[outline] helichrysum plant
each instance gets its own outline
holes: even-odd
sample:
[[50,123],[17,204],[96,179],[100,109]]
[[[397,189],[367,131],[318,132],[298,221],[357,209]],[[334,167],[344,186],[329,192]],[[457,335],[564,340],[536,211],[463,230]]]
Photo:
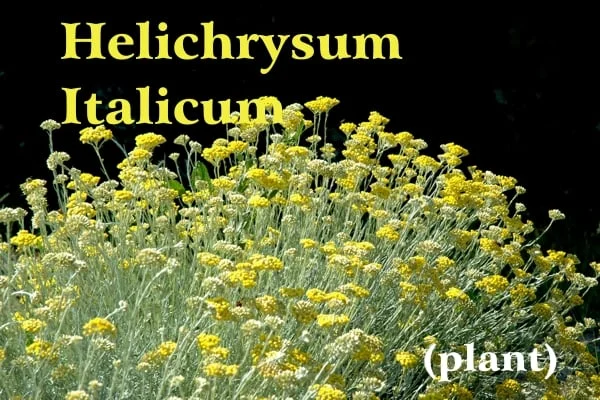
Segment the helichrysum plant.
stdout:
[[[99,156],[101,177],[72,167],[69,154],[53,149],[52,139],[60,125],[50,119],[42,124],[50,139],[51,153],[47,160],[52,179],[29,179],[21,185],[28,208],[2,208],[0,212],[0,395],[1,399],[315,399],[319,400],[432,399],[587,399],[600,397],[600,377],[592,344],[584,339],[597,328],[594,319],[575,320],[569,314],[598,279],[583,274],[576,256],[557,250],[541,249],[532,222],[523,220],[524,205],[517,198],[526,191],[514,178],[461,165],[469,151],[452,142],[427,155],[427,143],[407,132],[392,132],[387,117],[372,111],[365,122],[340,124],[346,141],[332,144],[325,135],[329,111],[339,103],[336,99],[321,97],[307,103],[286,106],[281,123],[257,120],[229,125],[227,135],[205,148],[184,134],[173,140],[182,151],[164,157],[157,152],[168,139],[156,133],[139,134],[132,149],[123,148],[104,125],[82,129],[79,140]],[[435,343],[434,361],[441,351],[465,352],[466,343],[474,343],[478,352],[530,351],[549,343],[558,355],[557,372],[545,381],[545,371],[452,372],[449,383],[430,378],[424,367],[424,353]],[[105,168],[100,154],[115,145],[124,153],[116,168]],[[549,212],[550,224],[565,217],[556,209]]]

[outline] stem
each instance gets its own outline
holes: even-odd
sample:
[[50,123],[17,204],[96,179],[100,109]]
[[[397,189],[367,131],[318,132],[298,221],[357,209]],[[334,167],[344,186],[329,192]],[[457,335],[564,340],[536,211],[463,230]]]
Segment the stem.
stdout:
[[101,169],[107,180],[111,180],[111,179],[105,167],[103,159],[100,154],[99,151],[99,147],[96,145],[93,146],[93,147],[96,154],[99,160],[101,165]]

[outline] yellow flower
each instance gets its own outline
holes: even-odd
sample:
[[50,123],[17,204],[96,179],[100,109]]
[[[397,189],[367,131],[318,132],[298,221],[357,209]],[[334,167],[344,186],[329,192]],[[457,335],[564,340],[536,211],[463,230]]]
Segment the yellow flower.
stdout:
[[110,322],[106,318],[97,317],[88,321],[83,327],[83,335],[89,336],[94,334],[98,334],[103,335],[107,334],[116,335],[116,327]]
[[140,148],[136,148],[129,152],[128,154],[130,159],[134,161],[140,161],[149,160],[151,157],[151,152],[146,149]]
[[544,396],[541,397],[541,400],[568,400],[567,398],[559,393],[555,392],[554,390],[548,389],[549,390],[545,392]]
[[419,155],[413,162],[413,163],[416,167],[424,170],[425,171],[436,171],[441,167],[440,163],[431,157],[429,156],[423,155]]
[[10,243],[20,248],[35,247],[42,245],[42,238],[29,232],[25,230],[20,230],[17,235],[11,238]]
[[534,300],[536,298],[535,289],[527,286],[523,284],[519,283],[514,288],[510,290],[510,295],[513,302],[515,306],[519,306],[530,300]]
[[359,335],[360,339],[360,343],[357,349],[352,356],[353,359],[359,361],[367,361],[373,363],[379,363],[383,361],[385,356],[383,350],[383,340],[376,336],[372,335],[368,335],[361,332]]
[[236,181],[228,177],[220,177],[215,179],[214,180],[213,178],[212,183],[215,188],[220,189],[225,191],[229,191],[233,189],[236,185]]
[[516,380],[512,379],[506,379],[503,383],[497,386],[496,393],[496,397],[499,399],[518,399],[521,392],[521,385]]
[[301,300],[297,302],[292,306],[292,314],[297,321],[301,323],[307,324],[313,322],[317,317],[317,312],[314,305],[307,301]]
[[230,306],[229,302],[225,299],[221,297],[216,297],[218,298],[214,298],[206,300],[206,303],[209,308],[214,310],[215,314],[214,313],[214,318],[219,321],[224,320],[229,320],[233,317],[231,313]]
[[306,238],[305,239],[301,239],[299,242],[302,246],[304,249],[308,249],[317,247],[318,244],[319,243],[314,240]]
[[320,386],[317,391],[315,400],[347,400],[346,394],[342,391],[329,384],[325,384]]
[[400,236],[400,235],[392,226],[388,225],[383,226],[377,230],[376,235],[378,238],[383,239],[389,241],[395,241],[399,240]]
[[584,301],[582,297],[578,295],[573,295],[568,298],[568,301],[571,306],[578,306],[584,304]]
[[339,127],[340,130],[347,136],[348,136],[353,132],[356,130],[357,126],[356,124],[348,122],[344,123],[342,123]]
[[245,288],[251,288],[256,286],[257,273],[253,270],[241,269],[237,269],[239,270],[227,272],[226,279],[229,284],[234,285],[240,284]]
[[54,361],[58,359],[58,352],[56,348],[52,343],[39,338],[35,338],[31,344],[26,347],[26,354],[35,357],[39,359],[45,360]]
[[288,130],[295,131],[300,127],[304,121],[304,116],[301,112],[296,110],[284,109],[282,115],[282,120],[281,124],[284,128]]
[[385,117],[378,112],[374,111],[370,111],[368,119],[369,123],[370,123],[375,126],[381,126],[385,125],[389,123],[389,118]]
[[430,346],[433,344],[437,344],[438,342],[436,337],[432,335],[428,335],[423,338],[423,344],[426,346]]
[[200,333],[197,338],[197,342],[199,349],[206,351],[206,350],[210,350],[218,346],[220,342],[220,338],[216,335],[204,333]]
[[201,265],[212,266],[217,266],[221,260],[222,259],[218,256],[214,254],[207,252],[202,252],[197,255],[198,260]]
[[436,266],[440,272],[444,272],[455,265],[455,262],[451,259],[445,256],[439,256],[435,261]]
[[493,295],[503,291],[509,284],[508,280],[504,277],[500,275],[494,275],[485,277],[475,283],[475,286],[483,290],[488,294]]
[[175,351],[177,347],[176,343],[172,341],[167,341],[160,344],[156,349],[144,354],[142,357],[140,364],[138,364],[138,369],[143,369],[154,366],[159,366],[165,362]]
[[451,287],[445,292],[446,296],[450,299],[457,299],[461,301],[468,301],[469,299],[468,295],[464,293],[461,289],[455,287]]
[[253,254],[248,260],[251,264],[251,269],[258,271],[279,271],[283,269],[284,265],[282,261],[277,257],[273,256],[266,256],[259,254]]
[[80,141],[85,144],[97,145],[101,142],[111,140],[113,136],[111,130],[106,129],[104,125],[100,125],[94,128],[90,127],[85,128],[80,131]]
[[229,157],[232,153],[231,149],[227,146],[219,145],[213,145],[212,147],[204,149],[202,152],[202,157],[211,163],[216,166],[219,162]]
[[114,197],[116,201],[123,201],[123,202],[131,200],[134,196],[132,192],[128,190],[118,190],[114,192]]
[[264,208],[269,206],[270,202],[267,198],[258,195],[254,195],[250,197],[248,201],[248,205],[251,207],[260,208]]
[[400,351],[395,354],[395,359],[403,368],[407,368],[407,369],[415,367],[418,364],[419,360],[417,356],[409,352],[404,351]]
[[498,175],[495,175],[498,185],[500,185],[503,191],[508,190],[515,188],[517,181],[514,177]]
[[414,137],[411,133],[407,132],[401,132],[397,134],[395,138],[397,143],[403,146],[405,146],[409,145],[414,138]]
[[321,96],[318,96],[315,100],[309,101],[304,104],[309,110],[316,114],[321,113],[325,113],[331,110],[332,108],[340,103],[339,99]]
[[339,325],[339,326],[347,324],[350,320],[348,316],[344,314],[340,315],[332,314],[319,314],[317,317],[317,322],[319,326],[326,328],[334,327]]
[[274,106],[280,104],[280,102],[278,98],[274,96],[262,96],[257,100],[259,101],[263,104],[266,110],[271,111],[272,111]]
[[459,145],[458,145],[454,143],[448,143],[440,146],[442,150],[454,156],[459,157],[463,157],[469,155],[469,154],[468,150]]
[[283,287],[279,289],[279,293],[284,297],[292,298],[296,297],[300,297],[304,294],[305,290],[302,288],[297,288]]
[[46,322],[42,321],[38,319],[26,319],[18,322],[20,326],[23,331],[34,334],[38,332],[46,326]]
[[256,297],[255,301],[257,309],[266,314],[272,315],[278,313],[279,307],[277,300],[273,296],[265,295],[266,296]]
[[320,289],[312,288],[306,292],[306,294],[307,298],[311,301],[315,303],[321,303],[326,301],[326,292]]
[[493,255],[497,255],[501,253],[501,249],[497,242],[491,239],[487,238],[481,238],[479,242],[480,244],[481,249],[485,252]]
[[227,146],[228,149],[231,153],[236,154],[240,153],[247,149],[249,145],[245,142],[237,140],[235,140],[228,143]]
[[153,133],[147,133],[143,134],[137,135],[135,139],[136,143],[136,147],[147,150],[151,152],[154,148],[166,142],[166,139],[161,135]]
[[91,398],[89,394],[86,391],[82,390],[76,390],[74,391],[69,391],[65,397],[65,400],[88,400]]
[[541,317],[547,320],[549,320],[552,316],[554,312],[554,311],[551,305],[547,303],[538,303],[533,306],[531,310],[533,314]]
[[176,343],[171,341],[166,341],[168,342],[161,343],[158,348],[157,350],[160,355],[165,358],[169,356],[175,351],[176,347]]
[[[83,172],[78,178],[78,182],[81,182],[85,186],[93,187],[97,185],[100,181],[100,177],[87,173]],[[72,181],[67,184],[67,188],[70,189],[75,189],[79,187],[75,181]]]
[[298,193],[295,193],[290,196],[290,202],[295,205],[300,206],[305,206],[310,204],[310,198],[307,197]]
[[288,148],[287,148],[285,152],[287,156],[294,157],[302,158],[304,157],[308,157],[308,156],[310,152],[308,148],[300,146],[292,146]]
[[589,263],[590,267],[598,274],[600,274],[600,263],[598,262],[594,261]]
[[332,305],[338,304],[343,305],[348,304],[350,300],[347,296],[342,293],[335,291],[332,292],[330,292],[325,295],[325,301],[330,305],[334,304]]
[[210,363],[205,366],[203,370],[206,376],[212,377],[229,376],[233,376],[237,374],[239,369],[239,365],[228,365],[220,363]]
[[344,285],[339,288],[343,292],[349,293],[358,298],[364,298],[369,296],[370,294],[369,290],[361,286],[354,283],[350,283]]

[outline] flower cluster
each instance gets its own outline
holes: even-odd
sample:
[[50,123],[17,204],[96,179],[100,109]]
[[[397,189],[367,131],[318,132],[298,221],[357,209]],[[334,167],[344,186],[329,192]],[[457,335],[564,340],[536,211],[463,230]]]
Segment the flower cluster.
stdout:
[[[523,218],[524,205],[515,200],[526,191],[513,178],[472,167],[460,168],[469,151],[454,142],[442,145],[439,154],[424,154],[429,145],[409,132],[391,130],[388,118],[373,110],[363,122],[342,122],[343,141],[326,142],[327,122],[339,100],[322,96],[312,101],[286,106],[281,124],[270,118],[229,125],[226,136],[206,146],[183,134],[173,141],[182,151],[163,158],[155,153],[168,139],[153,132],[137,135],[134,148],[126,150],[105,126],[84,128],[79,138],[98,155],[102,143],[113,140],[124,153],[112,178],[100,160],[104,178],[74,168],[67,153],[53,152],[47,163],[53,179],[30,179],[21,186],[29,208],[0,209],[0,222],[4,227],[0,247],[0,397],[88,399],[123,397],[139,398],[352,399],[532,398],[555,399],[595,398],[600,396],[600,383],[594,351],[585,339],[597,327],[594,319],[575,320],[568,312],[583,303],[586,292],[597,283],[597,276],[584,275],[574,254],[540,248],[533,223]],[[546,380],[537,371],[525,374],[455,371],[449,384],[430,379],[422,363],[427,347],[435,342],[438,351],[457,351],[475,339],[482,350],[528,352],[547,343],[557,351],[560,375]],[[55,188],[58,207],[49,207],[47,186]],[[47,121],[42,125],[51,138],[61,126]],[[551,210],[549,224],[565,218],[559,210]]]

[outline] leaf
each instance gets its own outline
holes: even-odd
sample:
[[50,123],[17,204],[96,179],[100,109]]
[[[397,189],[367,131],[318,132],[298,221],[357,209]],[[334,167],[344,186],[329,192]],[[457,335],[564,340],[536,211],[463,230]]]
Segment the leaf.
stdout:
[[[240,179],[237,189],[238,193],[243,193],[247,189],[251,182],[252,181],[244,176],[243,175]],[[246,171],[254,166],[254,161],[251,159],[247,159],[245,163]]]
[[245,178],[241,178],[241,179],[238,185],[238,189],[237,189],[239,193],[242,193],[246,190],[249,185],[249,180]]
[[303,121],[298,127],[292,136],[289,136],[286,142],[286,144],[291,145],[297,145],[300,137],[305,128],[305,125]]
[[181,195],[185,193],[185,188],[179,181],[171,179],[171,180],[168,181],[168,187],[177,191],[179,195]]
[[192,183],[194,183],[198,180],[201,180],[207,182],[212,189],[212,181],[210,175],[206,166],[202,161],[198,161],[200,162],[197,162],[192,171]]
[[482,296],[480,292],[474,289],[472,289],[465,292],[472,301],[476,303],[480,300]]
[[303,122],[298,126],[293,138],[294,142],[296,142],[304,131],[305,129],[305,123]]

